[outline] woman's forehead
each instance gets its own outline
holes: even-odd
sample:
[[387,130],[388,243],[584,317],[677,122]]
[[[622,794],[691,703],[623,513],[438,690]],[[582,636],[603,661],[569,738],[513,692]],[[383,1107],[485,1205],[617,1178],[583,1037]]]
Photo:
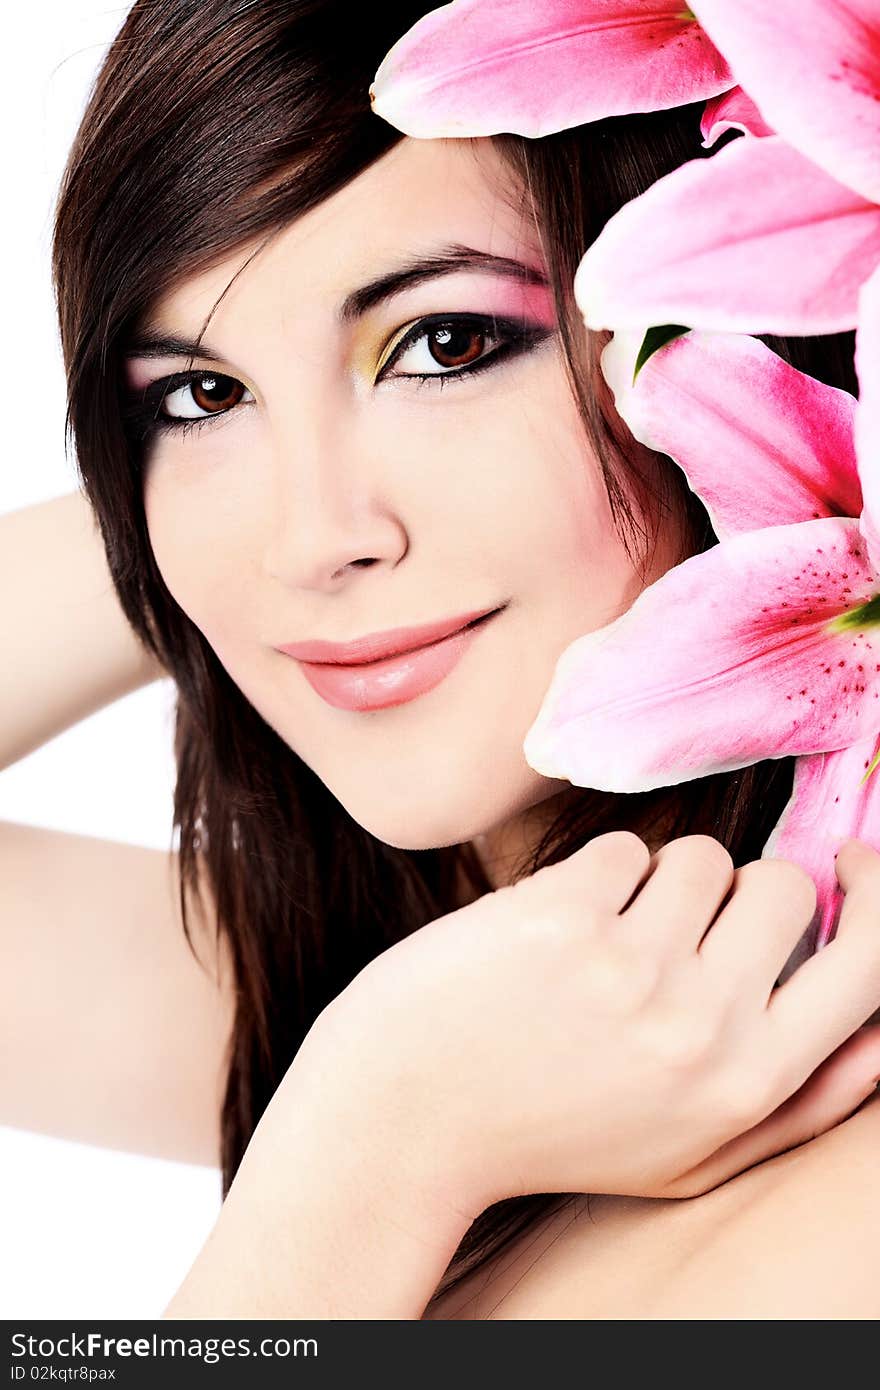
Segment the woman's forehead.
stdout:
[[261,242],[242,247],[208,269],[181,280],[155,303],[148,316],[150,324],[199,329],[222,295],[226,306],[290,295],[331,304],[343,304],[359,287],[374,281],[384,270],[454,246],[474,248],[486,256],[540,266],[541,257],[535,221],[526,213],[513,172],[491,141],[403,140],[347,185]]

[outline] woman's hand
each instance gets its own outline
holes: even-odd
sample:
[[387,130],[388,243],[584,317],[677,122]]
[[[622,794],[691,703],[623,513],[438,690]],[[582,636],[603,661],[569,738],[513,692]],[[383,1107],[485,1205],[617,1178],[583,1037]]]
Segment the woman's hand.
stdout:
[[537,1192],[596,1192],[651,1196],[691,1196],[835,1124],[867,1098],[880,1074],[880,1029],[857,1031],[880,1004],[880,856],[858,841],[847,842],[838,858],[838,876],[847,894],[837,938],[775,990],[775,982],[815,910],[815,888],[807,873],[785,860],[761,860],[735,870],[726,849],[708,836],[675,839],[653,855],[634,833],[614,832],[596,838],[568,859],[433,922],[375,958],[320,1016],[292,1070],[309,1068],[347,1135],[367,1125],[371,1147],[385,1152],[401,1191],[419,1191],[465,1219],[504,1197]]
[[164,1317],[419,1318],[472,1219],[495,1200],[525,1192],[598,1192],[691,1197],[835,1124],[864,1101],[880,1072],[880,1028],[858,1030],[880,1002],[880,856],[853,840],[839,854],[838,875],[847,895],[837,939],[774,991],[775,980],[812,915],[816,892],[805,873],[784,861],[759,861],[736,871],[718,842],[698,835],[674,841],[652,856],[637,836],[624,832],[599,837],[565,861],[426,926],[373,960],[319,1017],[258,1124],[210,1237]]

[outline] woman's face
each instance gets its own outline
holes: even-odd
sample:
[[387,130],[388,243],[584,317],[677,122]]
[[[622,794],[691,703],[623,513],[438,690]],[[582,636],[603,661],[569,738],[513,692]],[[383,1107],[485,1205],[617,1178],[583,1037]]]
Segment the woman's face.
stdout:
[[[155,557],[167,587],[253,706],[365,829],[394,846],[417,849],[459,842],[492,831],[568,785],[539,776],[525,761],[521,747],[563,650],[579,635],[607,623],[628,607],[642,587],[611,521],[605,490],[568,385],[537,243],[492,143],[404,140],[354,181],[276,236],[236,278],[211,319],[195,360],[155,342],[129,360],[129,384],[169,419],[150,445],[145,476],[146,516]],[[335,643],[500,609],[468,634],[412,658],[345,671],[307,665],[278,648],[314,640]],[[247,253],[241,253],[171,290],[152,310],[147,328],[154,338],[194,340]],[[669,546],[657,547],[656,575],[673,563]]]

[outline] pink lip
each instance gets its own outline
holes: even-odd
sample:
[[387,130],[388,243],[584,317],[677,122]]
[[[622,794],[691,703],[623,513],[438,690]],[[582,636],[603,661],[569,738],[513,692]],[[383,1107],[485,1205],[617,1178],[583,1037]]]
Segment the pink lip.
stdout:
[[475,610],[454,617],[415,627],[402,627],[370,634],[344,643],[316,640],[281,645],[278,650],[301,661],[350,665],[372,663],[390,656],[400,655],[431,644],[459,630],[494,610]]
[[[359,711],[381,709],[408,702],[438,685],[453,669],[486,623],[470,626],[500,610],[485,610],[421,628],[397,629],[384,634],[374,634],[345,645],[318,642],[297,644],[279,649],[300,660],[305,677],[319,695],[333,707]],[[322,660],[307,660],[298,654],[304,650],[321,652]],[[364,661],[364,654],[383,650],[392,654]],[[349,655],[348,663],[340,662],[338,655],[342,651]],[[354,649],[362,658],[356,663],[349,658]],[[414,637],[421,641],[419,646],[413,646]]]

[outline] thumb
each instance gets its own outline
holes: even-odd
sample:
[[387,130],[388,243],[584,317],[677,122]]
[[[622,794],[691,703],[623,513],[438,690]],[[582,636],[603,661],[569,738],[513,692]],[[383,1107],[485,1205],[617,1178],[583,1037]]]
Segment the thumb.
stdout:
[[858,884],[866,873],[880,869],[880,856],[867,842],[854,838],[849,838],[843,842],[835,858],[835,866],[839,883],[845,893],[849,893],[852,888]]
[[873,1094],[880,1079],[880,1025],[860,1028],[827,1059],[797,1091],[760,1123],[727,1143],[690,1171],[667,1186],[658,1196],[689,1197],[705,1193],[754,1165],[802,1144],[833,1128],[850,1115]]

